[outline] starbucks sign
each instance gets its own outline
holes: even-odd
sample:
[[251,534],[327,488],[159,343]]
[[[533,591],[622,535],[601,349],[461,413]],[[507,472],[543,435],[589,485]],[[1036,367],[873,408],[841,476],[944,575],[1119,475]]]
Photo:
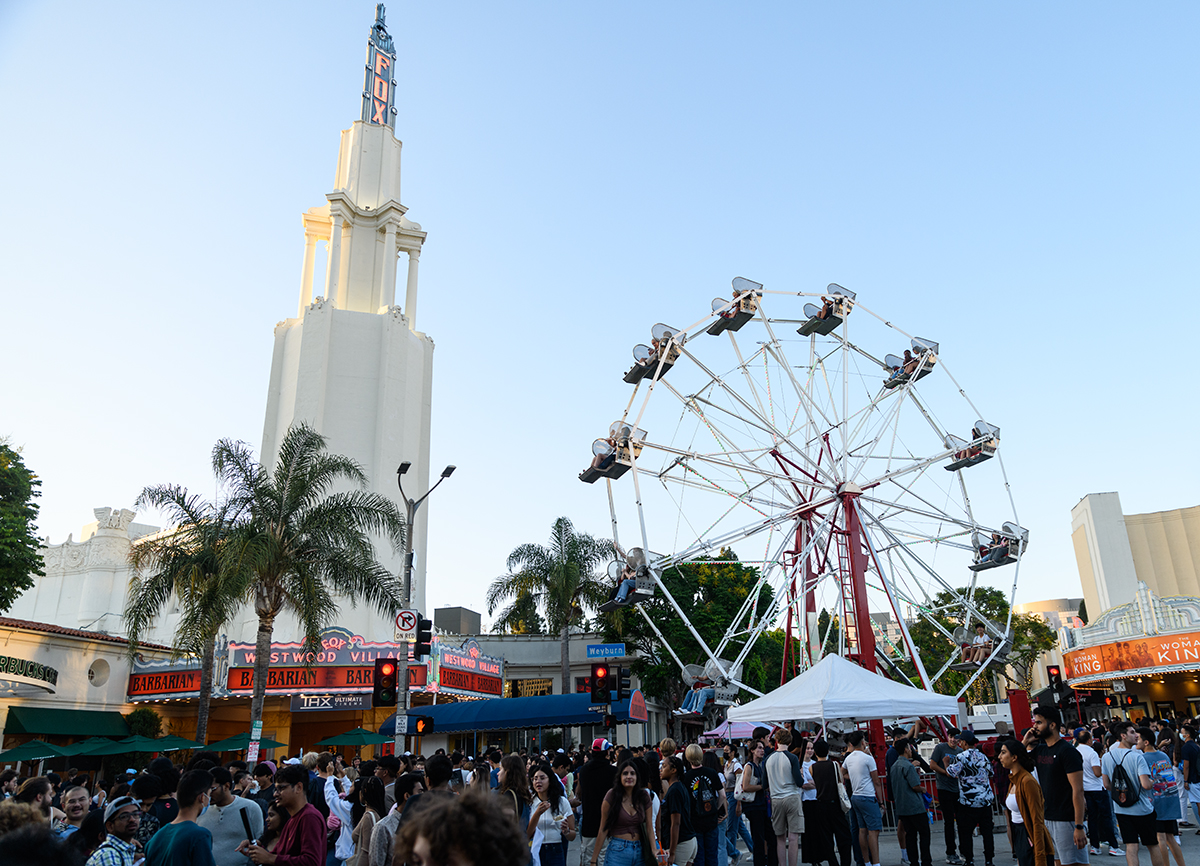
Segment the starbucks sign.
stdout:
[[55,668],[31,660],[4,655],[0,655],[0,683],[7,684],[8,690],[18,692],[36,689],[52,693],[56,691],[58,672]]

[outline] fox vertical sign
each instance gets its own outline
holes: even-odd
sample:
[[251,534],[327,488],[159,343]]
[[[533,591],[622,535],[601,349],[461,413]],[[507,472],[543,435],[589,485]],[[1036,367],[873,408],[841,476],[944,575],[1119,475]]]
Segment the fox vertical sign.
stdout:
[[377,17],[370,34],[367,49],[361,121],[373,124],[394,126],[395,113],[395,63],[396,57],[393,42],[384,25],[385,6],[381,3],[377,5]]

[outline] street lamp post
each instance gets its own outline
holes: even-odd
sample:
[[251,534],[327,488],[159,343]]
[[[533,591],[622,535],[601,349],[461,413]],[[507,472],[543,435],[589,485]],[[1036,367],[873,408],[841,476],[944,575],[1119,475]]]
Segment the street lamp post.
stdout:
[[[404,610],[411,608],[411,590],[412,584],[414,520],[418,509],[425,500],[443,481],[451,476],[456,468],[455,464],[446,466],[437,482],[420,498],[413,500],[404,493],[402,479],[412,465],[406,460],[397,469],[397,480],[400,493],[406,507],[405,553],[404,558],[402,592]],[[409,692],[408,653],[406,648],[402,662],[403,676],[398,676],[397,717],[395,740],[395,750],[397,754],[401,753],[407,731],[407,711],[409,707]],[[401,731],[402,723],[405,731]]]

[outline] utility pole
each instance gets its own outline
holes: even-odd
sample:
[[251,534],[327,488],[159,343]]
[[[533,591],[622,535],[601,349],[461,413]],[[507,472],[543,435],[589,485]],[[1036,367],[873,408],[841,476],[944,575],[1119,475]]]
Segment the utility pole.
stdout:
[[[401,496],[406,508],[405,549],[403,570],[402,597],[404,610],[411,608],[411,598],[413,559],[413,540],[414,522],[418,508],[433,491],[456,470],[455,464],[446,466],[437,482],[422,496],[414,501],[403,492],[402,477],[411,468],[411,462],[405,461],[397,469],[397,481]],[[395,751],[397,755],[402,754],[407,733],[407,713],[409,706],[409,689],[408,648],[406,647],[399,665],[402,669],[402,675],[398,676],[398,687],[395,742]]]

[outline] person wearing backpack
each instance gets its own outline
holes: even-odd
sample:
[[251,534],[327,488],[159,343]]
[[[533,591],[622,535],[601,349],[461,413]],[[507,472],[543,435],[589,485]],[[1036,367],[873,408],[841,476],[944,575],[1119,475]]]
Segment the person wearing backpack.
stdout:
[[689,767],[682,780],[691,797],[692,805],[692,826],[695,833],[698,848],[693,866],[718,866],[723,852],[718,851],[719,834],[718,825],[726,816],[726,805],[723,782],[719,773],[703,765],[704,752],[698,744],[689,744],[684,751],[684,757]]
[[1158,844],[1157,823],[1152,796],[1153,783],[1148,764],[1143,753],[1137,749],[1138,731],[1131,722],[1123,721],[1114,724],[1110,730],[1118,739],[1102,758],[1102,780],[1112,796],[1119,829],[1125,845],[1125,854],[1128,866],[1138,866],[1139,843],[1149,847],[1153,866],[1166,866],[1162,857],[1163,847]]

